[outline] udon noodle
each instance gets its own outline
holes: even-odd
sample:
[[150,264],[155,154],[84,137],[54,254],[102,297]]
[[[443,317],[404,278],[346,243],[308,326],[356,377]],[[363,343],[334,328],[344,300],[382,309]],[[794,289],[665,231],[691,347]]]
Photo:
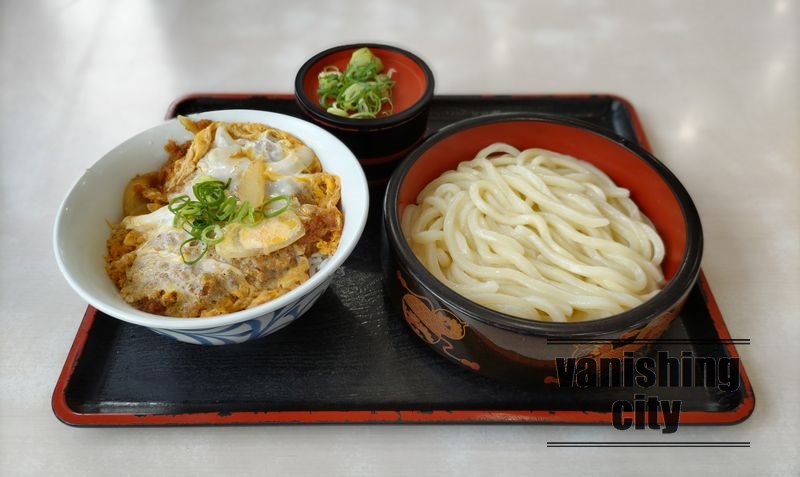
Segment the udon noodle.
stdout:
[[495,143],[481,150],[474,159],[460,163],[455,170],[448,171],[427,185],[418,196],[416,204],[408,205],[402,214],[402,229],[416,256],[434,276],[456,292],[488,308],[523,318],[548,321],[579,321],[607,317],[637,306],[658,292],[665,282],[660,266],[664,253],[664,244],[651,223],[630,198],[629,191],[616,185],[606,174],[587,162],[565,155],[542,149],[519,150],[507,144]]

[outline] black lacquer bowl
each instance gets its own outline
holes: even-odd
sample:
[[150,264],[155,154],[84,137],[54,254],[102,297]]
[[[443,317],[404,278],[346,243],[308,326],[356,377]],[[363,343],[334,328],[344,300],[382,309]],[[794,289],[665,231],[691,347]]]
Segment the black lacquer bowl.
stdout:
[[[384,204],[384,271],[387,290],[412,330],[425,342],[446,358],[480,373],[507,381],[526,382],[534,372],[545,367],[552,371],[557,357],[623,357],[626,351],[642,352],[642,343],[660,336],[680,310],[699,273],[703,244],[701,222],[690,196],[675,176],[658,160],[638,145],[595,126],[576,120],[524,113],[490,115],[464,120],[442,129],[419,146],[397,168],[388,184]],[[666,252],[662,267],[667,282],[659,293],[644,303],[623,313],[591,321],[558,323],[523,319],[488,309],[456,293],[435,278],[414,255],[403,234],[400,223],[405,206],[413,203],[424,186],[447,170],[454,169],[460,162],[472,159],[477,152],[493,142],[506,142],[521,150],[533,147],[548,149],[586,160],[601,169],[618,185],[630,190],[631,197],[655,226],[665,245]],[[575,341],[590,339],[595,343],[581,344]]]
[[[361,43],[334,47],[318,53],[305,62],[299,70],[295,79],[295,99],[303,114],[310,120],[332,133],[349,147],[358,158],[368,179],[385,183],[399,160],[421,141],[426,131],[429,110],[434,91],[434,76],[427,64],[415,54],[394,46],[372,43]],[[365,46],[382,61],[385,71],[393,70],[391,78],[395,83],[392,89],[392,113],[368,119],[349,118],[328,113],[320,103],[317,91],[319,85],[318,76],[323,69],[334,65],[344,72],[353,52]]]

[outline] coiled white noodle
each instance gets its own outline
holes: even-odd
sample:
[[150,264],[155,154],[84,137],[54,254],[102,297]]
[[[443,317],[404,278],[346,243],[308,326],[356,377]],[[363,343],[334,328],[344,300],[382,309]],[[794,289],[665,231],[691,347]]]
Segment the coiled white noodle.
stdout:
[[607,175],[589,163],[564,155],[541,149],[518,150],[508,144],[496,143],[483,149],[471,160],[460,163],[456,170],[446,172],[421,190],[416,204],[407,206],[402,217],[402,228],[414,252],[428,270],[446,285],[466,297],[489,308],[524,318],[551,321],[575,321],[601,318],[625,311],[647,300],[663,286],[664,280],[660,265],[664,257],[663,242],[649,221],[629,197],[629,191],[616,185]]

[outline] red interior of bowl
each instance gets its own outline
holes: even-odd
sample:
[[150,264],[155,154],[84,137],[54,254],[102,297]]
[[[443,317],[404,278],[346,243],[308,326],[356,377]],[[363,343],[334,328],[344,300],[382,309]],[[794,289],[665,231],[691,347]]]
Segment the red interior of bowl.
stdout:
[[480,125],[452,134],[425,151],[412,165],[399,189],[398,212],[400,218],[406,205],[414,203],[421,189],[444,172],[455,168],[459,162],[472,159],[478,151],[494,142],[506,142],[520,150],[533,147],[542,148],[569,155],[590,162],[602,170],[618,185],[631,190],[631,197],[646,216],[650,218],[665,243],[666,253],[662,268],[667,279],[672,278],[684,257],[687,237],[686,223],[679,203],[669,186],[656,170],[630,150],[603,136],[573,126],[537,121],[506,121]]
[[[371,52],[382,61],[386,73],[390,68],[395,70],[391,77],[396,83],[392,90],[393,113],[398,113],[411,107],[423,96],[427,86],[425,71],[413,60],[399,51],[377,47],[369,47]],[[321,58],[310,66],[307,74],[303,80],[303,88],[306,95],[318,104],[318,75],[323,68],[333,65],[344,71],[353,52],[359,48],[354,48],[343,49]]]

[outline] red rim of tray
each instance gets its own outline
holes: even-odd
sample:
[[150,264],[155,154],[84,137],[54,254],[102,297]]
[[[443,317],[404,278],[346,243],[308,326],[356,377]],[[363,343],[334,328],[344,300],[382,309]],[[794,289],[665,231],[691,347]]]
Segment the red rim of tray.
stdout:
[[[66,389],[82,355],[91,329],[99,312],[92,307],[88,306],[55,387],[51,403],[56,417],[66,424],[77,426],[148,426],[312,423],[488,423],[611,424],[611,412],[539,409],[533,410],[510,410],[498,409],[458,410],[436,409],[432,410],[392,409],[281,411],[190,412],[170,414],[99,413],[80,413],[69,406]],[[727,425],[740,423],[751,415],[755,406],[755,398],[750,381],[741,362],[740,384],[744,394],[741,402],[734,409],[710,412],[706,411],[686,410],[681,413],[680,425]],[[731,358],[740,358],[702,269],[696,285],[703,297],[715,331],[722,346]],[[628,100],[615,95],[603,95],[613,98],[625,107],[639,144],[649,151],[650,145],[635,111]],[[207,94],[198,93],[181,97],[170,105],[166,117],[174,117],[177,106],[184,101],[196,98],[211,97],[218,99],[242,99],[255,95],[235,93]],[[293,96],[285,94],[260,94],[262,98],[280,101],[293,101]],[[573,94],[554,97],[579,99],[597,95]],[[535,95],[518,95],[519,98],[529,98]]]

